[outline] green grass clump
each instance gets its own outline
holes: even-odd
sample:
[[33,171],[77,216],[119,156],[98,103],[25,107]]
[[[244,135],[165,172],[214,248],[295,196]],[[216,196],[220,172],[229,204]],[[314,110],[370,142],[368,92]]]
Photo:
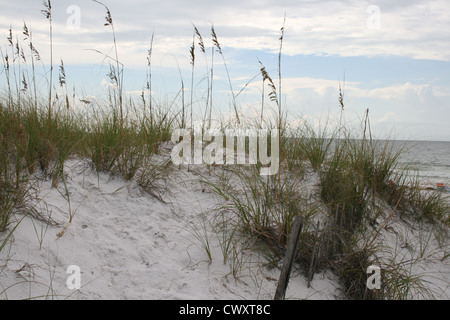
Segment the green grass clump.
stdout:
[[335,223],[338,228],[351,234],[356,230],[365,217],[368,204],[377,196],[385,196],[390,197],[390,202],[394,203],[399,200],[391,191],[392,178],[394,179],[396,170],[399,169],[397,160],[400,153],[394,150],[389,141],[374,141],[363,139],[348,138],[333,140],[334,150],[329,160],[320,172],[321,190],[322,199],[328,204]]
[[[159,145],[170,138],[171,120],[167,113],[162,113],[162,117],[155,115],[153,124],[137,117],[141,114],[135,115],[136,121],[127,121],[122,129],[118,113],[114,111],[96,118],[88,118],[74,111],[54,108],[55,112],[49,119],[46,108],[26,107],[22,97],[22,107],[9,109],[0,104],[0,205],[2,209],[0,215],[0,230],[5,230],[14,212],[26,207],[25,203],[32,179],[41,176],[52,179],[53,186],[57,186],[63,177],[64,165],[67,159],[73,156],[90,159],[97,172],[104,171],[121,176],[127,180],[135,179],[150,192],[154,179],[160,175],[156,174],[158,167],[152,160],[152,156],[158,152]],[[129,116],[134,116],[130,111]]]

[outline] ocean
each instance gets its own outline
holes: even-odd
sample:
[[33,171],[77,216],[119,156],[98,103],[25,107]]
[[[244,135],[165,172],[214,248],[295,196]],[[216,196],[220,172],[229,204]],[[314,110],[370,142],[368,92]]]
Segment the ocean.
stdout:
[[421,184],[436,187],[436,183],[442,183],[446,186],[450,186],[450,142],[446,141],[404,141],[398,140],[394,142],[394,147],[397,148],[406,147],[404,151],[401,155],[399,161],[401,165],[411,166],[418,173],[421,183]]

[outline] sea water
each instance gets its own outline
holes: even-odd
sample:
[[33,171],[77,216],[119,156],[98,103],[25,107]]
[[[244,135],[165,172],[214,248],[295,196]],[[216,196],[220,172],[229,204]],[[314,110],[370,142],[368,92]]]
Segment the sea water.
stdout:
[[446,141],[404,141],[398,140],[393,142],[394,148],[402,148],[403,150],[399,158],[399,164],[412,168],[413,170],[410,174],[417,174],[422,185],[428,185],[436,188],[437,183],[442,183],[446,186],[450,186],[450,142]]
[[[373,145],[377,148],[380,155],[382,154],[387,143],[387,148],[390,154],[393,155],[399,152],[399,156],[394,171],[400,172],[415,181],[419,180],[421,187],[431,187],[436,189],[439,182],[450,188],[450,141],[435,141],[391,140],[387,141],[383,140],[374,140]],[[331,144],[330,151],[334,150],[335,140]]]

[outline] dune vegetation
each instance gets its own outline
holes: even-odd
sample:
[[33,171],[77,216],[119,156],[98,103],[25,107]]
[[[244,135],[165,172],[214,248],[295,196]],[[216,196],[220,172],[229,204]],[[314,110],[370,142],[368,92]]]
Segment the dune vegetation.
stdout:
[[[24,22],[23,30],[9,30],[7,47],[1,49],[3,79],[0,95],[0,249],[4,250],[14,238],[14,232],[25,217],[42,221],[52,227],[53,221],[33,205],[35,181],[48,180],[69,199],[70,190],[66,187],[65,165],[68,159],[78,158],[88,161],[97,174],[104,173],[135,183],[147,193],[164,201],[165,191],[158,182],[182,167],[197,173],[198,181],[217,198],[217,205],[202,216],[202,228],[192,228],[192,234],[210,260],[216,259],[211,255],[210,232],[218,239],[225,264],[229,264],[231,274],[238,278],[242,265],[242,255],[248,250],[262,252],[266,268],[279,268],[284,256],[292,223],[297,214],[305,218],[295,262],[299,271],[310,283],[316,273],[329,269],[337,276],[345,297],[352,299],[388,299],[433,298],[433,294],[419,275],[414,273],[414,265],[423,262],[429,239],[419,239],[414,255],[405,257],[383,242],[383,234],[388,227],[395,228],[400,219],[432,228],[444,254],[443,261],[448,260],[447,234],[450,223],[448,202],[443,193],[423,189],[418,178],[411,169],[400,165],[398,159],[403,150],[394,147],[392,141],[379,140],[371,134],[368,112],[364,115],[360,131],[348,128],[343,119],[337,127],[317,128],[306,122],[292,126],[283,110],[281,72],[284,26],[280,29],[278,64],[278,74],[270,75],[262,63],[258,76],[249,81],[261,81],[262,87],[260,118],[247,120],[240,112],[239,95],[247,86],[237,91],[229,74],[226,53],[212,24],[210,45],[197,28],[193,26],[193,44],[188,54],[192,67],[192,82],[185,87],[183,80],[176,100],[169,104],[158,103],[152,95],[151,49],[148,53],[147,78],[139,100],[124,94],[124,71],[118,55],[113,18],[108,8],[99,2],[105,9],[105,28],[111,28],[114,56],[102,56],[108,62],[111,85],[101,108],[78,108],[83,103],[67,92],[64,60],[42,61],[38,49],[34,46],[32,32]],[[244,165],[211,164],[178,166],[169,161],[157,162],[155,158],[166,154],[161,146],[172,146],[171,135],[175,128],[193,129],[193,123],[201,123],[201,132],[206,133],[211,127],[215,71],[213,58],[223,63],[228,81],[233,117],[222,122],[214,129],[224,133],[229,128],[278,129],[279,169],[275,175],[260,176],[261,163]],[[196,69],[196,59],[205,59],[209,67],[203,78],[207,85],[202,94],[204,107],[200,115],[193,113],[194,73],[205,73]],[[381,290],[368,290],[366,269],[371,265],[379,265],[384,272]],[[49,46],[52,47],[52,9],[50,0],[44,2],[43,13],[49,24]],[[47,69],[48,88],[42,88],[36,79],[37,66]],[[345,114],[343,91],[339,89],[340,94],[336,99],[336,113]],[[266,108],[269,103],[275,111],[270,118]],[[68,223],[77,218],[71,214]]]

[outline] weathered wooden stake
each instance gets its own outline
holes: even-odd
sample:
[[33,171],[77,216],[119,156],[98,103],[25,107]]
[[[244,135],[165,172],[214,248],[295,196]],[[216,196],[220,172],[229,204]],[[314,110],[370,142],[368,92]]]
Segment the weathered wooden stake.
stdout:
[[318,236],[320,225],[320,220],[317,225],[314,243],[311,260],[310,267],[308,274],[307,284],[307,288],[310,288],[310,284],[313,278],[314,274],[315,260],[316,250],[318,243]]
[[303,217],[297,215],[294,220],[291,231],[289,237],[289,241],[283,265],[282,267],[278,284],[274,298],[274,300],[280,300],[284,299],[288,284],[293,262],[296,253],[301,232],[303,225]]

